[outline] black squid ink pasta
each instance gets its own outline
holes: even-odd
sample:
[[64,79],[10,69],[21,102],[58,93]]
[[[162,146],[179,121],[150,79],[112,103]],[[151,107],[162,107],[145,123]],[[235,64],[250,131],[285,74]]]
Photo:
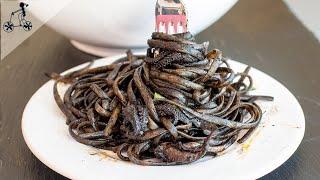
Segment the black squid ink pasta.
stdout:
[[[96,68],[87,67],[62,76],[54,73],[49,75],[55,82],[53,92],[56,103],[65,115],[70,134],[76,141],[90,146],[115,152],[120,159],[141,165],[154,166],[187,164],[196,161],[205,156],[215,156],[224,151],[234,143],[241,143],[246,140],[259,124],[262,117],[261,109],[254,101],[259,100],[274,100],[268,96],[255,96],[247,94],[252,88],[253,81],[249,73],[250,67],[239,73],[232,70],[222,52],[216,49],[208,52],[208,43],[197,44],[190,33],[186,33],[171,35],[155,32],[148,42],[149,48],[146,56],[135,56],[128,50],[127,57],[116,63]],[[70,84],[63,97],[59,95],[57,86],[59,82]]]

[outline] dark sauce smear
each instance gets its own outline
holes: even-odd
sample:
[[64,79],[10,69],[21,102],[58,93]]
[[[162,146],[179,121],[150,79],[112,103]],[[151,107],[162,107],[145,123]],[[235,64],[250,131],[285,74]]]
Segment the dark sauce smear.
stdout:
[[[152,39],[148,40],[149,48],[146,56],[135,56],[129,50],[126,57],[113,64],[90,69],[90,65],[80,70],[64,75],[53,73],[49,75],[55,82],[53,92],[56,103],[65,115],[70,134],[78,142],[101,149],[111,150],[116,153],[120,159],[142,165],[155,166],[188,164],[196,161],[205,156],[215,156],[219,153],[224,151],[234,143],[243,143],[259,125],[262,115],[261,108],[254,102],[258,100],[274,100],[268,96],[253,96],[248,94],[252,87],[252,79],[249,74],[250,66],[240,73],[233,72],[226,59],[218,49],[208,51],[208,43],[197,44],[190,33],[170,35],[162,33],[152,33]],[[66,83],[70,85],[63,97],[59,96],[57,87],[58,83]]]

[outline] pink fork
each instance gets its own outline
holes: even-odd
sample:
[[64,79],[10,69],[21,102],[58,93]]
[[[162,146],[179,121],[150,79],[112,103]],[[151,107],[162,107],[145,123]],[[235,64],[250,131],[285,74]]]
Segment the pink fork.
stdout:
[[161,32],[169,34],[173,34],[187,32],[187,20],[185,8],[181,0],[157,0],[156,9],[156,30],[157,32]]

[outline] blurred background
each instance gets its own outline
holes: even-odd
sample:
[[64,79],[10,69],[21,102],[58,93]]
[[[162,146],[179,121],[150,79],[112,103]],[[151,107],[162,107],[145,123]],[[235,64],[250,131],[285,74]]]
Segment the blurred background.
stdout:
[[[129,48],[136,52],[144,52],[146,48],[146,42],[150,35],[155,29],[155,1],[146,0],[132,1],[128,0],[110,1],[106,1],[94,0],[90,1],[60,0],[54,2],[47,0],[43,0],[33,1],[25,0],[20,2],[14,1],[2,1],[1,12],[1,19],[4,30],[7,25],[11,25],[10,31],[1,31],[1,60],[26,39],[44,25],[48,26],[60,34],[68,38],[75,47],[87,53],[99,56],[108,56],[123,53]],[[216,22],[236,4],[239,0],[200,0],[198,1],[186,0],[184,2],[188,20],[188,29],[192,34],[197,34]],[[315,0],[302,1],[296,0],[297,1],[283,0],[290,10],[311,33],[318,39],[320,38],[320,22],[315,18],[318,14],[317,9],[320,5],[320,2]],[[30,29],[22,28],[29,22],[32,26]],[[264,16],[272,15],[273,7]],[[23,20],[19,22],[21,13],[24,12]],[[249,17],[247,21],[252,21],[256,17]],[[259,9],[247,9],[251,11],[259,11]]]

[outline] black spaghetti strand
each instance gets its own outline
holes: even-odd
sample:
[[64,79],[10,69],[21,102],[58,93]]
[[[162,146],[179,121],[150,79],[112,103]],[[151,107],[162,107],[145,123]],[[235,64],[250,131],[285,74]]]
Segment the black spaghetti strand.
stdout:
[[[53,92],[56,102],[61,110],[66,116],[70,134],[78,142],[95,147],[114,151],[120,159],[142,165],[155,166],[161,166],[187,164],[196,161],[206,155],[217,155],[217,153],[225,150],[236,142],[241,143],[246,140],[257,127],[262,117],[261,109],[254,101],[259,100],[274,100],[268,96],[252,96],[247,93],[251,90],[253,81],[249,73],[249,67],[240,73],[235,73],[228,64],[221,51],[216,49],[207,53],[208,43],[197,44],[190,33],[171,35],[160,33],[153,33],[152,38],[148,42],[150,47],[146,56],[135,56],[128,50],[127,57],[116,63],[96,68],[87,67],[78,71],[62,76],[53,73],[49,76],[56,81]],[[71,83],[71,85],[62,99],[58,93],[58,83]]]

